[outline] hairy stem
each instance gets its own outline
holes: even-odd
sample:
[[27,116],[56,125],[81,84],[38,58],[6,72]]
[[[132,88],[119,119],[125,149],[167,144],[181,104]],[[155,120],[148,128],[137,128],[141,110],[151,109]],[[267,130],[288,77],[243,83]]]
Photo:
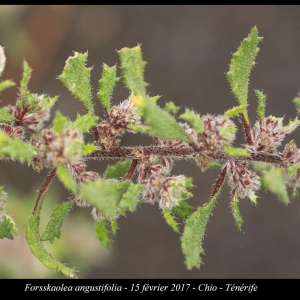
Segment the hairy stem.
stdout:
[[222,187],[223,184],[225,179],[226,171],[226,167],[223,167],[223,168],[214,187],[214,189],[210,197],[211,200],[218,192]]
[[130,166],[128,171],[126,175],[125,175],[123,179],[126,180],[131,180],[133,177],[138,161],[137,159],[133,159]]

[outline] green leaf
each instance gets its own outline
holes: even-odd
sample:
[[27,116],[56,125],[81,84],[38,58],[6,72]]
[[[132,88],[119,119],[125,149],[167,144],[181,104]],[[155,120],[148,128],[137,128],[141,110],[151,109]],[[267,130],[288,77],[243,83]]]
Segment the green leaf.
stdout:
[[171,100],[169,103],[168,101],[165,105],[164,109],[171,114],[176,115],[180,109],[181,108],[180,106],[176,106]]
[[277,195],[277,196],[281,202],[287,205],[290,202],[286,186],[286,181],[285,177],[284,172],[282,169],[271,167],[270,170],[262,170],[264,187],[266,188],[272,192]]
[[208,203],[203,206],[198,208],[195,212],[190,215],[187,220],[185,225],[183,234],[181,238],[181,244],[183,253],[185,256],[185,262],[188,269],[190,270],[195,267],[199,268],[202,260],[200,255],[204,253],[204,250],[202,246],[202,241],[204,237],[206,226],[216,201],[220,193],[220,189],[212,198]]
[[128,189],[130,185],[130,181],[128,180],[120,182],[116,182],[105,180],[100,178],[93,182],[90,181],[83,184],[82,185],[80,193],[82,198],[87,201],[98,209],[104,216],[106,218],[114,217],[116,214],[116,209],[121,199]]
[[45,191],[42,197],[39,202],[38,206],[36,210],[30,218],[28,226],[26,232],[26,239],[28,243],[30,249],[33,255],[45,266],[50,269],[62,272],[65,275],[71,277],[76,277],[74,273],[76,272],[75,269],[69,268],[60,262],[53,258],[51,254],[47,252],[40,240],[39,228],[40,214],[46,191]]
[[118,51],[119,57],[121,61],[121,65],[124,82],[127,88],[135,95],[141,94],[144,98],[146,95],[146,91],[144,79],[144,71],[146,63],[142,58],[141,46],[137,46],[133,48],[124,48]]
[[258,90],[254,90],[256,95],[258,98],[258,104],[257,113],[260,118],[261,118],[263,122],[265,118],[265,111],[266,95],[264,93]]
[[57,205],[53,212],[52,212],[50,221],[48,222],[45,233],[42,236],[40,240],[43,241],[50,241],[50,243],[53,243],[55,238],[60,239],[61,235],[60,231],[64,220],[67,215],[75,202],[75,200],[71,201],[65,202],[64,203]]
[[196,131],[198,133],[200,133],[204,131],[204,124],[198,113],[197,115],[194,111],[187,109],[189,108],[185,108],[185,112],[179,116],[179,118],[189,122]]
[[8,123],[13,121],[17,119],[12,115],[10,113],[10,109],[7,107],[2,107],[4,108],[0,108],[0,123]]
[[238,229],[241,230],[242,222],[243,224],[243,219],[240,213],[239,206],[239,201],[237,193],[235,193],[234,198],[232,202],[232,212]]
[[125,160],[115,163],[114,165],[108,166],[104,174],[104,179],[117,178],[121,178],[125,176],[130,166],[131,162],[131,160]]
[[299,113],[300,105],[300,95],[299,97],[295,97],[293,100],[293,101],[295,105],[298,110],[298,114]]
[[64,116],[58,111],[56,111],[56,113],[55,117],[53,121],[53,129],[57,134],[62,135],[64,130],[68,125],[69,123],[68,119]]
[[294,187],[293,191],[292,198],[297,198],[299,195],[299,188],[298,187]]
[[17,235],[18,235],[18,231],[15,223],[11,217],[7,215],[4,215],[2,219],[0,215],[0,239],[7,238],[11,240],[13,240],[13,237],[12,232],[13,232]]
[[97,150],[97,148],[94,144],[90,143],[89,143],[83,146],[83,155],[87,155],[92,153]]
[[184,131],[173,117],[154,103],[147,98],[143,98],[139,96],[132,99],[134,104],[141,108],[144,117],[146,122],[150,127],[150,132],[154,135],[158,136],[164,140],[176,140],[174,139],[190,142],[190,138],[188,134]]
[[177,215],[184,220],[185,220],[192,214],[193,208],[193,207],[189,205],[186,201],[186,199],[184,199],[180,201],[178,205],[177,205],[172,208],[172,213],[176,214]]
[[151,128],[147,126],[141,125],[130,125],[129,123],[128,128],[131,130],[135,132],[148,133],[150,132]]
[[5,81],[0,82],[0,91],[2,91],[7,88],[14,86],[15,86],[15,83],[13,81],[9,80],[5,80]]
[[231,109],[227,110],[224,114],[225,117],[231,118],[235,116],[237,116],[242,113],[247,112],[247,106],[245,105],[241,105],[239,106],[234,107]]
[[59,77],[60,79],[71,93],[83,103],[88,111],[93,114],[94,108],[93,108],[91,88],[90,81],[90,74],[92,68],[88,68],[85,66],[88,56],[87,52],[82,54],[82,53],[75,52],[74,57],[69,57],[62,73]]
[[77,185],[73,178],[68,169],[64,164],[60,164],[57,168],[57,175],[59,179],[68,190],[75,194],[77,191]]
[[140,194],[144,187],[144,185],[140,184],[135,184],[131,183],[124,195],[122,197],[119,203],[118,207],[123,210],[125,211],[128,210],[132,212],[135,210],[138,203]]
[[165,219],[165,220],[169,226],[173,227],[172,228],[175,232],[179,232],[178,224],[175,219],[170,210],[166,209],[163,210],[163,215]]
[[250,155],[247,151],[246,149],[242,148],[236,148],[231,146],[227,144],[224,144],[224,150],[227,154],[231,156],[235,156],[250,157]]
[[76,128],[82,132],[89,133],[90,129],[96,126],[97,124],[98,117],[90,113],[88,113],[82,116],[78,114],[77,113],[77,117],[75,121],[70,123],[70,125],[72,128]]
[[288,124],[285,126],[284,127],[284,131],[286,134],[290,134],[291,133],[299,126],[300,122],[297,116],[294,120],[290,120]]
[[107,222],[104,220],[100,221],[96,221],[95,223],[95,227],[96,233],[98,237],[99,240],[105,249],[106,251],[108,248],[108,243],[110,242],[110,238],[108,237],[109,231],[106,226],[107,226]]
[[27,62],[24,59],[23,64],[23,74],[21,82],[21,94],[25,94],[25,93],[28,89],[28,83],[30,79],[32,71],[32,70],[29,66]]
[[0,157],[7,157],[7,156],[13,159],[18,159],[21,163],[25,162],[25,161],[29,163],[32,157],[36,155],[37,149],[37,148],[16,138],[12,138],[0,130]]
[[[231,87],[233,93],[237,99],[240,105],[247,105],[249,80],[250,72],[254,64],[255,57],[259,51],[258,44],[262,39],[262,38],[258,36],[258,32],[255,26],[251,31],[247,38],[244,39],[241,44],[237,51],[233,55],[230,65],[229,71],[227,73],[227,77]],[[244,113],[245,119],[249,123],[248,117],[247,113]]]
[[103,70],[102,77],[99,81],[99,90],[97,95],[100,100],[106,109],[110,109],[110,101],[113,90],[115,85],[119,80],[120,78],[116,76],[116,66],[111,67],[107,66],[109,65],[103,64]]
[[290,178],[294,177],[295,176],[298,169],[299,167],[300,169],[300,163],[297,163],[292,165],[288,167],[287,166],[287,171]]
[[211,163],[210,161],[209,168],[219,168],[217,169],[222,168],[222,164],[221,164],[216,161],[212,161]]
[[0,47],[0,76],[2,75],[4,68],[5,68],[6,58],[3,47],[1,45]]
[[117,230],[119,229],[118,226],[116,219],[111,219],[110,221],[111,229],[113,234],[116,235]]

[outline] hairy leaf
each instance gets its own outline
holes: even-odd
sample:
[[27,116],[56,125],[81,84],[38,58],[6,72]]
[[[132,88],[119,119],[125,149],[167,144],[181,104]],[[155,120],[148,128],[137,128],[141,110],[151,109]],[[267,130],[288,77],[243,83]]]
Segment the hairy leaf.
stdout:
[[172,213],[176,214],[177,215],[184,220],[185,220],[192,214],[193,208],[193,207],[189,205],[186,201],[186,199],[184,199],[180,201],[178,205],[177,205],[172,208]]
[[114,165],[108,166],[104,174],[104,179],[115,178],[121,178],[125,176],[130,166],[131,162],[131,160],[125,160],[115,163]]
[[25,161],[29,163],[32,157],[36,155],[36,151],[37,151],[36,147],[35,147],[28,143],[26,143],[16,138],[12,138],[0,130],[0,157],[9,157],[13,159],[18,159],[21,163],[25,162]]
[[262,92],[258,90],[254,90],[256,95],[258,98],[258,104],[257,113],[260,118],[261,118],[263,122],[265,118],[265,111],[266,95]]
[[94,144],[90,143],[89,143],[83,146],[83,155],[87,155],[92,153],[93,152],[97,150],[97,148]]
[[49,241],[53,243],[55,238],[61,239],[60,238],[61,234],[60,231],[64,220],[67,215],[72,207],[75,201],[74,199],[73,201],[65,202],[61,204],[57,205],[53,212],[52,212],[50,221],[48,222],[45,233],[41,236],[41,241]]
[[13,240],[13,237],[12,232],[13,232],[17,235],[18,235],[18,231],[16,227],[16,225],[12,218],[8,215],[4,215],[2,218],[0,215],[0,239],[7,238],[11,240]]
[[285,126],[284,127],[284,132],[288,134],[292,133],[299,125],[300,123],[300,121],[297,116],[294,120],[290,120],[288,124]]
[[198,133],[200,133],[204,131],[204,124],[199,114],[195,113],[194,111],[187,108],[185,108],[185,112],[179,116],[179,118],[189,122],[196,131]]
[[[255,26],[251,31],[247,38],[244,39],[241,44],[237,51],[233,55],[230,65],[229,71],[227,73],[227,77],[231,87],[233,93],[237,99],[240,105],[247,105],[248,95],[248,89],[250,72],[253,66],[254,61],[256,56],[259,51],[258,44],[262,39],[262,38],[258,36],[258,32]],[[247,114],[245,111],[244,115],[247,122],[249,122]]]
[[10,80],[6,80],[1,82],[0,83],[0,91],[1,91],[7,88],[14,86],[16,84],[12,81]]
[[164,109],[171,114],[176,115],[180,109],[181,107],[175,105],[174,102],[170,101],[171,102],[167,102],[165,105]]
[[220,193],[220,189],[208,203],[203,206],[198,208],[192,215],[190,215],[186,221],[183,234],[181,238],[181,244],[183,253],[185,256],[185,262],[188,269],[190,270],[195,267],[199,268],[202,260],[200,255],[204,253],[204,250],[202,246],[202,241],[204,237],[206,226],[210,216],[213,208]]
[[165,220],[170,227],[171,225],[171,227],[175,232],[179,232],[178,224],[175,219],[170,210],[166,209],[163,210],[163,215]]
[[110,239],[108,235],[109,234],[109,230],[107,228],[107,222],[104,220],[100,221],[96,221],[95,223],[95,227],[96,233],[98,237],[99,240],[103,246],[107,251],[108,248],[108,244],[110,241]]
[[135,184],[131,183],[124,195],[122,197],[119,203],[118,207],[123,210],[125,211],[128,210],[132,212],[135,210],[138,203],[139,198],[140,194],[143,189],[144,185],[140,184]]
[[103,64],[103,70],[102,77],[99,81],[99,90],[97,95],[100,100],[106,109],[110,109],[110,101],[113,90],[115,85],[119,80],[120,78],[116,76],[116,66],[111,67],[107,66],[109,65]]
[[128,189],[130,184],[128,180],[120,182],[116,182],[105,180],[99,178],[93,182],[87,182],[83,184],[80,192],[83,199],[84,199],[97,208],[104,216],[106,218],[114,217],[116,214],[116,209],[121,199]]
[[119,229],[116,219],[111,219],[110,221],[111,229],[113,234],[116,235],[117,230]]
[[0,123],[8,123],[14,121],[16,118],[12,115],[11,115],[9,111],[11,110],[7,107],[2,107],[4,108],[0,108]]
[[88,56],[87,52],[82,54],[82,53],[75,52],[74,57],[69,57],[62,73],[59,77],[60,79],[71,93],[83,103],[88,111],[88,112],[93,113],[94,110],[92,101],[92,97],[90,81],[90,74],[92,68],[88,68],[85,66]]
[[150,132],[151,128],[147,126],[141,125],[130,125],[129,123],[128,128],[131,130],[135,132],[148,133]]
[[224,149],[227,154],[231,156],[236,156],[249,157],[250,155],[247,151],[246,149],[242,148],[236,148],[231,146],[227,144],[224,144]]
[[234,107],[231,109],[227,110],[224,114],[225,117],[231,118],[247,111],[247,106],[245,105],[239,105],[241,106]]
[[242,222],[243,224],[243,219],[240,213],[239,207],[239,203],[238,194],[236,193],[234,193],[234,197],[232,201],[232,212],[238,229],[241,230]]
[[57,168],[57,175],[59,179],[68,190],[75,194],[77,191],[77,185],[73,178],[68,169],[64,164],[60,164]]
[[77,117],[75,121],[70,124],[71,126],[71,127],[79,129],[82,132],[89,133],[90,129],[96,126],[97,124],[98,117],[90,113],[86,113],[88,114],[82,115],[77,114]]
[[50,269],[62,272],[65,275],[71,277],[76,277],[74,273],[76,272],[75,269],[71,269],[60,262],[53,258],[51,254],[47,252],[40,240],[39,228],[40,214],[42,205],[46,192],[45,192],[42,197],[40,201],[36,210],[30,218],[28,226],[26,232],[26,239],[28,243],[30,249],[33,255],[45,266]]
[[29,66],[27,62],[24,59],[23,64],[23,74],[21,82],[21,93],[24,94],[28,89],[28,83],[29,81],[31,76],[32,70]]
[[64,130],[68,125],[69,123],[68,119],[64,116],[58,111],[56,111],[56,113],[55,117],[53,121],[53,129],[57,134],[62,135]]
[[211,163],[210,161],[209,168],[218,168],[218,169],[222,168],[222,164],[221,164],[216,161],[212,161]]
[[295,105],[298,110],[298,114],[300,110],[300,96],[296,97],[293,99],[293,101]]
[[144,79],[144,71],[146,63],[142,58],[141,46],[137,46],[133,48],[124,48],[118,51],[119,57],[121,61],[121,65],[124,82],[127,88],[135,95],[141,94],[144,98],[146,95],[146,91]]

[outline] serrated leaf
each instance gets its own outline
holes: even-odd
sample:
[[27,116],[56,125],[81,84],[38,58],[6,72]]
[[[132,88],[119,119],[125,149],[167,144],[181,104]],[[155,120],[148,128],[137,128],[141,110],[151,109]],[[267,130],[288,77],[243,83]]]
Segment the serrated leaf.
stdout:
[[25,162],[25,161],[29,163],[32,157],[36,155],[37,149],[37,148],[28,143],[26,143],[16,138],[12,138],[0,130],[0,157],[9,157],[13,159],[18,159],[21,163]]
[[68,125],[69,123],[68,119],[64,116],[58,111],[56,111],[55,117],[53,121],[53,129],[57,134],[62,135],[64,130]]
[[286,134],[290,134],[291,133],[299,126],[300,122],[300,121],[297,116],[294,120],[290,120],[288,124],[285,126],[284,127],[284,131]]
[[90,143],[83,146],[83,155],[87,155],[92,153],[97,150],[97,148],[94,144]]
[[126,87],[136,95],[141,94],[144,98],[146,95],[146,91],[144,79],[144,71],[146,63],[142,58],[142,54],[140,46],[137,46],[133,48],[124,48],[118,51],[119,56],[121,63],[122,72],[124,80]]
[[190,138],[188,134],[184,131],[173,117],[154,103],[154,102],[150,101],[147,97],[143,98],[138,95],[132,100],[134,104],[138,106],[142,111],[146,122],[150,127],[150,131],[153,135],[158,136],[164,140],[176,140],[174,139],[190,142]]
[[95,223],[95,227],[96,233],[98,237],[99,240],[105,249],[106,251],[108,248],[108,244],[110,241],[110,239],[108,235],[109,234],[109,230],[107,228],[107,222],[104,220],[100,221],[96,221]]
[[57,175],[59,179],[68,190],[75,194],[76,193],[78,188],[76,183],[73,178],[68,169],[64,164],[60,164],[57,168]]
[[234,197],[232,201],[232,212],[238,229],[241,230],[242,222],[243,224],[243,219],[240,213],[239,206],[239,201],[237,193],[234,193]]
[[282,202],[287,205],[290,202],[286,186],[286,181],[285,177],[284,172],[282,169],[271,167],[270,170],[264,170],[262,171],[263,177],[264,187],[271,191],[272,192],[277,195],[278,199]]
[[113,234],[116,235],[117,230],[119,229],[116,219],[111,219],[110,221],[111,229]]
[[209,168],[219,168],[217,169],[222,168],[222,164],[221,164],[216,161],[212,161],[211,163],[210,161]]
[[103,71],[101,79],[99,81],[99,90],[97,95],[100,100],[106,109],[110,109],[110,101],[113,90],[115,85],[119,80],[120,78],[116,76],[116,66],[111,67],[107,66],[109,65],[103,64]]
[[292,198],[297,198],[299,195],[299,188],[298,187],[294,187],[293,191]]
[[242,113],[247,112],[247,106],[245,105],[241,105],[239,106],[234,107],[231,109],[227,110],[224,114],[225,117],[231,118],[235,116],[237,116]]
[[265,118],[265,109],[266,95],[262,92],[258,90],[254,90],[256,95],[258,98],[258,104],[257,113],[259,117],[260,117],[263,122]]
[[90,82],[90,78],[91,68],[87,68],[85,65],[87,60],[88,54],[87,52],[82,54],[82,53],[75,52],[74,56],[67,59],[66,64],[62,73],[59,77],[60,79],[70,92],[83,103],[88,111],[93,114],[94,108],[93,108],[91,88]]
[[0,47],[0,76],[2,75],[4,68],[5,68],[6,58],[3,47],[1,45]]
[[121,178],[125,176],[130,166],[131,162],[131,160],[125,160],[115,163],[114,165],[108,166],[104,174],[104,179],[117,178]]
[[165,105],[164,109],[168,112],[174,115],[176,115],[180,109],[182,107],[178,106],[177,106],[173,103],[175,102],[169,101],[171,102],[167,102]]
[[15,83],[13,81],[9,80],[5,80],[5,81],[0,82],[0,91],[2,91],[7,88],[14,86],[15,86]]
[[82,198],[87,201],[98,209],[104,216],[106,218],[114,217],[116,214],[116,209],[121,199],[128,189],[130,185],[130,181],[128,180],[120,182],[116,182],[105,180],[100,178],[92,182],[90,181],[83,184],[82,185],[80,193]]
[[129,123],[128,128],[131,130],[135,132],[148,133],[150,132],[150,127],[142,125],[130,125]]
[[224,144],[224,150],[227,154],[231,156],[235,156],[250,157],[250,155],[246,149],[242,148],[236,148],[231,146],[227,144]]
[[200,133],[204,131],[204,124],[201,118],[200,119],[200,115],[191,110],[187,108],[185,108],[185,112],[179,116],[179,118],[189,122],[196,131],[198,133]]
[[[247,105],[249,80],[250,72],[253,66],[254,61],[256,56],[259,51],[258,44],[262,39],[262,38],[258,36],[258,32],[255,26],[251,31],[247,38],[244,39],[238,49],[233,55],[230,65],[229,71],[227,73],[227,77],[231,87],[233,93],[237,99],[240,105]],[[247,113],[244,113],[245,119],[249,124]]]
[[61,234],[60,231],[63,224],[65,218],[76,201],[74,199],[73,201],[65,202],[61,204],[57,205],[53,212],[52,212],[50,221],[48,222],[45,233],[42,236],[40,240],[43,241],[50,241],[50,244],[54,242],[55,238],[60,239]]
[[293,101],[295,105],[298,110],[298,114],[299,113],[300,105],[300,97],[295,97],[293,100]]
[[28,84],[31,76],[32,70],[29,66],[27,62],[24,59],[23,64],[23,74],[21,82],[21,92],[22,96],[28,89]]
[[92,114],[89,113],[82,116],[78,114],[77,113],[77,117],[75,121],[70,123],[70,125],[72,128],[76,128],[82,132],[89,133],[90,129],[96,126],[97,124],[98,117]]
[[253,162],[253,166],[256,171],[270,170],[270,169],[272,166],[272,164],[263,162]]
[[288,167],[287,166],[287,171],[290,178],[294,177],[294,175],[295,175],[297,171],[300,166],[300,163],[297,163],[292,165]]
[[0,123],[8,123],[13,121],[17,119],[12,115],[10,113],[10,109],[6,107],[2,107],[4,108],[0,108]]
[[163,210],[163,215],[166,222],[175,232],[179,232],[178,224],[175,219],[173,215],[172,215],[170,210],[166,209]]
[[124,195],[122,197],[118,205],[118,207],[124,211],[128,210],[131,212],[133,212],[136,208],[137,205],[139,201],[139,197],[144,187],[144,185],[140,184],[135,184],[131,183]]
[[18,231],[15,223],[11,217],[7,215],[4,215],[2,219],[0,216],[0,239],[7,238],[11,240],[13,240],[13,237],[12,232],[13,232],[17,235],[18,235]]
[[210,216],[213,208],[220,193],[219,190],[212,198],[208,203],[203,206],[198,208],[195,212],[190,215],[186,221],[183,234],[181,238],[181,245],[183,253],[185,256],[185,262],[188,269],[190,270],[195,267],[199,268],[202,262],[201,256],[199,256],[205,252],[202,246],[202,241],[204,237],[206,226]]
[[184,199],[180,201],[178,205],[177,205],[172,208],[172,213],[173,213],[177,215],[184,220],[188,218],[192,213],[193,209],[193,207],[188,204],[185,199]]
[[40,240],[39,228],[40,214],[42,205],[45,197],[46,191],[45,191],[42,196],[35,211],[32,215],[29,220],[28,225],[26,232],[26,239],[28,243],[30,249],[32,253],[43,265],[52,270],[60,271],[65,275],[70,277],[74,277],[75,269],[70,268],[53,258],[51,254],[47,252]]

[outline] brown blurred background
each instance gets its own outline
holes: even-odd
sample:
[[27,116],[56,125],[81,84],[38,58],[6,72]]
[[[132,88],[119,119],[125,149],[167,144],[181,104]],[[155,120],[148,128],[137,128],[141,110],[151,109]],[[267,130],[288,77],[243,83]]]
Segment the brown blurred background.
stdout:
[[[200,113],[221,114],[236,104],[225,75],[233,53],[255,24],[262,39],[256,67],[252,71],[249,95],[251,120],[255,121],[256,98],[252,89],[262,89],[268,96],[266,114],[279,117],[285,114],[285,123],[297,113],[291,100],[300,92],[300,6],[130,6],[28,6],[0,5],[0,44],[5,48],[7,63],[2,79],[13,79],[18,85],[22,72],[22,60],[26,59],[34,71],[28,88],[33,92],[60,96],[52,112],[58,109],[73,121],[77,112],[83,110],[82,104],[71,95],[57,78],[61,73],[66,60],[74,52],[89,52],[88,66],[93,66],[92,76],[93,94],[97,92],[103,62],[110,65],[120,64],[116,50],[141,44],[144,58],[147,62],[145,77],[150,95],[163,95],[158,103],[162,106],[168,101],[194,109]],[[295,198],[287,208],[272,194],[259,191],[258,207],[252,206],[247,198],[241,201],[240,209],[244,219],[242,231],[237,230],[229,205],[229,191],[226,185],[208,225],[204,242],[205,254],[201,268],[190,271],[186,269],[180,246],[180,238],[165,222],[157,205],[141,205],[136,212],[119,219],[119,229],[107,253],[97,240],[89,210],[74,208],[67,219],[62,231],[62,238],[52,245],[44,244],[55,257],[82,271],[77,275],[81,278],[300,278],[300,200]],[[0,240],[0,278],[64,278],[61,274],[46,270],[31,254],[25,240],[25,228],[36,197],[35,193],[45,178],[46,172],[36,173],[25,165],[1,161],[0,183],[9,194],[7,209],[19,226],[20,235],[14,241]],[[176,164],[172,174],[183,174],[193,177],[194,197],[189,202],[198,207],[207,201],[211,191],[211,187],[218,175],[219,170],[212,170],[202,173],[191,162],[181,161]],[[65,200],[69,195],[56,180],[52,186],[43,211],[44,217],[48,218],[55,204]],[[18,93],[17,86],[0,94],[1,106],[14,103]],[[136,135],[126,135],[121,142],[125,145],[150,144],[150,139]],[[113,101],[117,103],[127,98],[128,92],[120,82],[114,92]],[[94,162],[89,164],[89,169],[102,173],[108,162]],[[288,138],[285,142],[293,138],[300,146],[299,130]],[[97,113],[102,113],[98,98],[94,97]],[[245,142],[239,132],[235,146]]]

